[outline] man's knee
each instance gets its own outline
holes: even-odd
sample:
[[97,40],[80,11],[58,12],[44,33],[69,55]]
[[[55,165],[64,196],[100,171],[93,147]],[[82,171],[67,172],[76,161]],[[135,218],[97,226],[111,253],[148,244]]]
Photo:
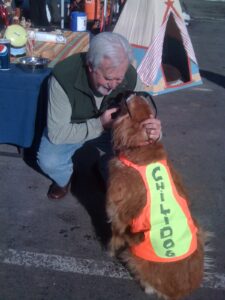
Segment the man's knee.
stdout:
[[54,170],[57,169],[58,166],[60,161],[59,157],[53,153],[49,153],[49,155],[38,153],[37,158],[37,162],[39,166],[42,170],[43,171],[48,174],[49,173]]

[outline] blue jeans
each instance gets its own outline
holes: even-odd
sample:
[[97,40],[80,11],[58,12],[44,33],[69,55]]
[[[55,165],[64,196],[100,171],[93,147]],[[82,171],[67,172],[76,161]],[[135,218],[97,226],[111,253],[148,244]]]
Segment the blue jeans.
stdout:
[[[78,149],[79,149],[84,145],[83,143],[71,144],[54,144],[50,142],[46,134],[46,130],[45,130],[42,137],[37,155],[37,162],[43,172],[61,187],[64,187],[69,181],[73,172],[73,162],[72,158]],[[111,135],[109,131],[103,133],[100,137],[87,142],[85,144],[93,146],[98,150],[101,160],[99,164],[100,168],[99,170],[103,176],[103,177],[107,177],[107,162],[112,156],[111,139]]]

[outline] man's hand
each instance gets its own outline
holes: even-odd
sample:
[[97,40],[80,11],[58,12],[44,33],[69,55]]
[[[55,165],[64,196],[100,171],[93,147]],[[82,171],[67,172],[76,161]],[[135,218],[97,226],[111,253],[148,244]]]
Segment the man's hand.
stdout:
[[112,108],[107,110],[100,116],[100,120],[104,129],[107,129],[111,127],[114,121],[113,117],[112,119],[112,114],[116,112],[119,109],[117,108]]
[[143,128],[144,127],[149,140],[156,141],[161,138],[161,124],[160,120],[156,119],[155,119],[153,115],[151,115],[150,114],[149,119],[147,119],[141,123],[141,127]]

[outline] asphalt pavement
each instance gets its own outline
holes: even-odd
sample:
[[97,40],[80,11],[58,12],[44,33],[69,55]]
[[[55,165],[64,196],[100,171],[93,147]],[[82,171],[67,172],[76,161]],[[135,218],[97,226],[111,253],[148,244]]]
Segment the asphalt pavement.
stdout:
[[[0,145],[0,185],[1,189],[0,202],[0,300],[113,300],[136,299],[140,300],[155,299],[154,297],[147,297],[120,263],[110,257],[105,246],[110,235],[110,228],[106,221],[104,210],[104,195],[101,182],[92,169],[95,159],[93,149],[85,148],[77,156],[76,172],[72,182],[71,191],[63,200],[56,202],[48,200],[46,193],[51,182],[36,169],[29,157],[18,156],[16,148],[9,145]],[[221,300],[225,298],[225,228],[224,224],[225,174],[225,141],[224,137],[225,121],[225,62],[224,58],[225,44],[224,34],[225,22],[225,1],[202,1],[190,0],[185,2],[192,19],[188,28],[199,64],[203,81],[202,85],[173,93],[155,97],[163,129],[163,141],[174,164],[182,175],[188,189],[192,203],[192,210],[205,230],[213,232],[214,236],[209,243],[213,249],[206,254],[212,261],[212,267],[209,278],[204,280],[202,287],[185,300]]]

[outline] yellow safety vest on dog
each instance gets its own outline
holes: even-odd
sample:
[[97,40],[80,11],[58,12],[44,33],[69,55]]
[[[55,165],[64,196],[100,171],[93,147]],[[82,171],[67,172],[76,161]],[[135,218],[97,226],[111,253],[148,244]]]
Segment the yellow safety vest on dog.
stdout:
[[146,204],[139,216],[132,220],[131,229],[132,233],[144,232],[145,240],[138,245],[132,246],[131,250],[133,254],[146,260],[157,262],[169,262],[181,260],[191,255],[197,249],[197,229],[193,221],[185,199],[178,194],[177,190],[172,178],[171,173],[166,160],[161,160],[150,164],[146,166],[140,166],[135,164],[121,156],[120,159],[124,164],[135,169],[140,173],[145,185],[147,193],[147,199]]

